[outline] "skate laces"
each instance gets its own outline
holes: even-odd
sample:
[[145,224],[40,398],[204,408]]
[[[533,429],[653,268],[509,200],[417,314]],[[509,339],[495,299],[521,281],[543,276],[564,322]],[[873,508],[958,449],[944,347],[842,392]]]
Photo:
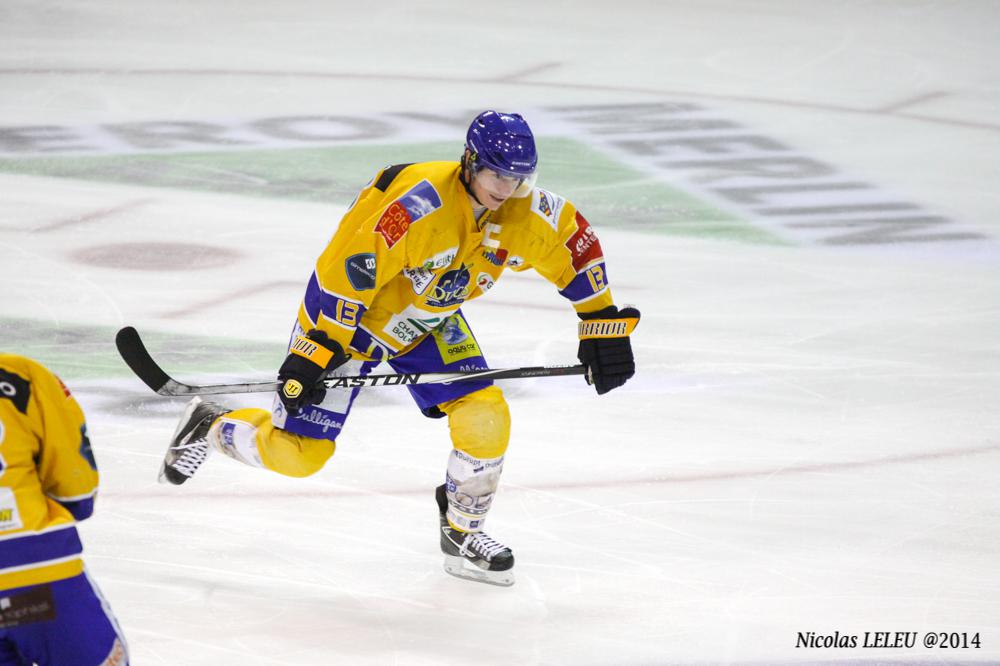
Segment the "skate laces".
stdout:
[[[203,411],[203,416],[194,425],[180,443],[170,447],[170,451],[177,457],[168,463],[168,466],[180,472],[189,477],[193,475],[207,458],[210,448],[207,438],[209,427],[218,413],[210,408]],[[211,405],[211,403],[203,403],[199,408]]]
[[190,444],[177,447],[179,449],[184,449],[183,453],[169,466],[187,476],[192,476],[206,459],[209,452],[209,445],[203,440],[198,444]]
[[470,533],[463,542],[460,549],[460,554],[464,556],[470,554],[485,557],[485,559],[490,560],[508,548],[483,532],[476,533]]

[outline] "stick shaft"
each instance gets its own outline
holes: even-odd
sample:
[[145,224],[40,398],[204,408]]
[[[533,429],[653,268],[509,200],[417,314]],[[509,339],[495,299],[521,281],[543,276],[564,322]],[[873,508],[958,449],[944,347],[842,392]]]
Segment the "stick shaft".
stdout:
[[[206,385],[187,384],[173,379],[158,365],[149,353],[134,327],[124,327],[116,334],[116,345],[122,358],[138,377],[156,393],[166,396],[229,394],[267,392],[276,391],[281,383],[277,381]],[[542,366],[455,372],[451,373],[406,373],[358,376],[331,377],[323,380],[324,387],[331,388],[378,387],[437,383],[446,384],[459,381],[577,375],[586,374],[586,368],[581,365],[567,366]]]

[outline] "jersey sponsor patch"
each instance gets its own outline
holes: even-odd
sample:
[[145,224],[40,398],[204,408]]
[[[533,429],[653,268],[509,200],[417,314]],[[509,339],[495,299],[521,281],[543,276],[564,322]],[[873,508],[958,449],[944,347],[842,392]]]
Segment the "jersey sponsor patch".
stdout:
[[578,272],[590,263],[603,257],[603,253],[595,231],[591,227],[588,222],[578,211],[576,217],[577,229],[571,237],[566,241],[565,245],[570,251],[574,269]]
[[[21,529],[23,526],[18,511],[16,499],[11,488],[4,487],[0,487],[0,532],[17,529]],[[1,453],[0,455],[0,476],[2,476],[6,468],[6,463]],[[2,443],[4,438],[4,429],[3,422],[0,420],[0,443]]]
[[405,346],[410,344],[431,331],[442,323],[451,313],[444,313],[437,314],[417,308],[410,304],[403,312],[393,315],[382,330],[391,339]]
[[435,276],[431,271],[423,267],[417,268],[407,268],[403,270],[403,274],[409,279],[413,285],[414,292],[419,295],[422,295],[433,281]]
[[238,421],[223,420],[222,425],[219,431],[221,444],[226,450],[227,455],[254,467],[264,467],[255,443],[256,439],[256,429],[249,424]]
[[433,335],[440,354],[445,363],[450,363],[474,357],[481,356],[481,352],[463,317],[459,316],[450,316],[443,325],[433,331]]
[[382,215],[376,225],[374,230],[382,236],[385,241],[388,248],[391,249],[405,234],[412,220],[404,206],[398,200],[389,206]]
[[507,258],[508,250],[500,248],[495,251],[487,250],[483,252],[483,257],[487,259],[491,263],[497,266],[503,266]]
[[559,215],[565,202],[564,198],[552,193],[536,187],[532,192],[532,199],[531,210],[539,216],[555,230],[557,229]]
[[440,196],[428,180],[423,180],[386,208],[375,227],[375,232],[381,235],[390,249],[406,234],[409,225],[413,223],[442,206],[442,202]]
[[471,333],[460,316],[452,316],[447,319],[435,332],[446,345],[456,345],[465,341],[470,337]]
[[458,245],[438,253],[431,257],[421,262],[421,267],[430,270],[440,269],[446,267],[452,263],[457,255],[458,249]]
[[345,272],[353,288],[357,291],[364,291],[374,289],[376,281],[376,258],[374,254],[370,253],[362,253],[353,255],[345,260]]
[[12,489],[5,487],[0,487],[0,532],[22,529],[24,525],[19,513],[16,498]]
[[493,276],[487,273],[479,273],[476,283],[480,290],[484,293],[491,289],[495,283]]
[[0,629],[5,629],[45,622],[50,622],[56,619],[57,613],[51,585],[47,584],[41,584],[29,588],[16,594],[10,595],[5,594],[0,600]]
[[470,287],[471,277],[468,266],[463,263],[459,268],[448,271],[442,274],[426,299],[427,303],[435,307],[455,307],[465,301],[471,291]]

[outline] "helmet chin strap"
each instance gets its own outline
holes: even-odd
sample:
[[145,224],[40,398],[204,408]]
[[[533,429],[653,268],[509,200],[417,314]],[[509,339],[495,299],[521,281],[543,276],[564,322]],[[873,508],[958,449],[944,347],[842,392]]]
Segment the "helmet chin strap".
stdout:
[[[469,152],[467,149],[461,160],[460,180],[469,196],[481,207],[487,207],[476,195],[471,188],[472,170],[469,164]],[[467,179],[466,175],[467,171],[470,175]]]
[[475,201],[478,206],[485,208],[487,207],[475,194],[472,190],[470,184],[463,179],[463,184],[470,198]]

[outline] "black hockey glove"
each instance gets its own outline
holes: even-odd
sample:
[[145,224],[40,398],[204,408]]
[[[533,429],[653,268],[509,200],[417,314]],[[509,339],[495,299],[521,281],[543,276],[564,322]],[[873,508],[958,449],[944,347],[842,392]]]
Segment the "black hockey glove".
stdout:
[[307,405],[318,404],[325,398],[326,389],[317,385],[327,372],[347,362],[350,358],[338,342],[330,340],[325,332],[313,328],[304,336],[297,336],[292,344],[289,354],[279,370],[278,379],[281,383],[278,392],[279,398],[290,414],[294,414]]
[[639,321],[640,313],[636,308],[630,306],[620,310],[616,306],[612,305],[599,311],[590,313],[580,313],[578,358],[588,371],[586,377],[588,383],[594,385],[599,396],[621,386],[635,374],[635,364],[629,336]]

